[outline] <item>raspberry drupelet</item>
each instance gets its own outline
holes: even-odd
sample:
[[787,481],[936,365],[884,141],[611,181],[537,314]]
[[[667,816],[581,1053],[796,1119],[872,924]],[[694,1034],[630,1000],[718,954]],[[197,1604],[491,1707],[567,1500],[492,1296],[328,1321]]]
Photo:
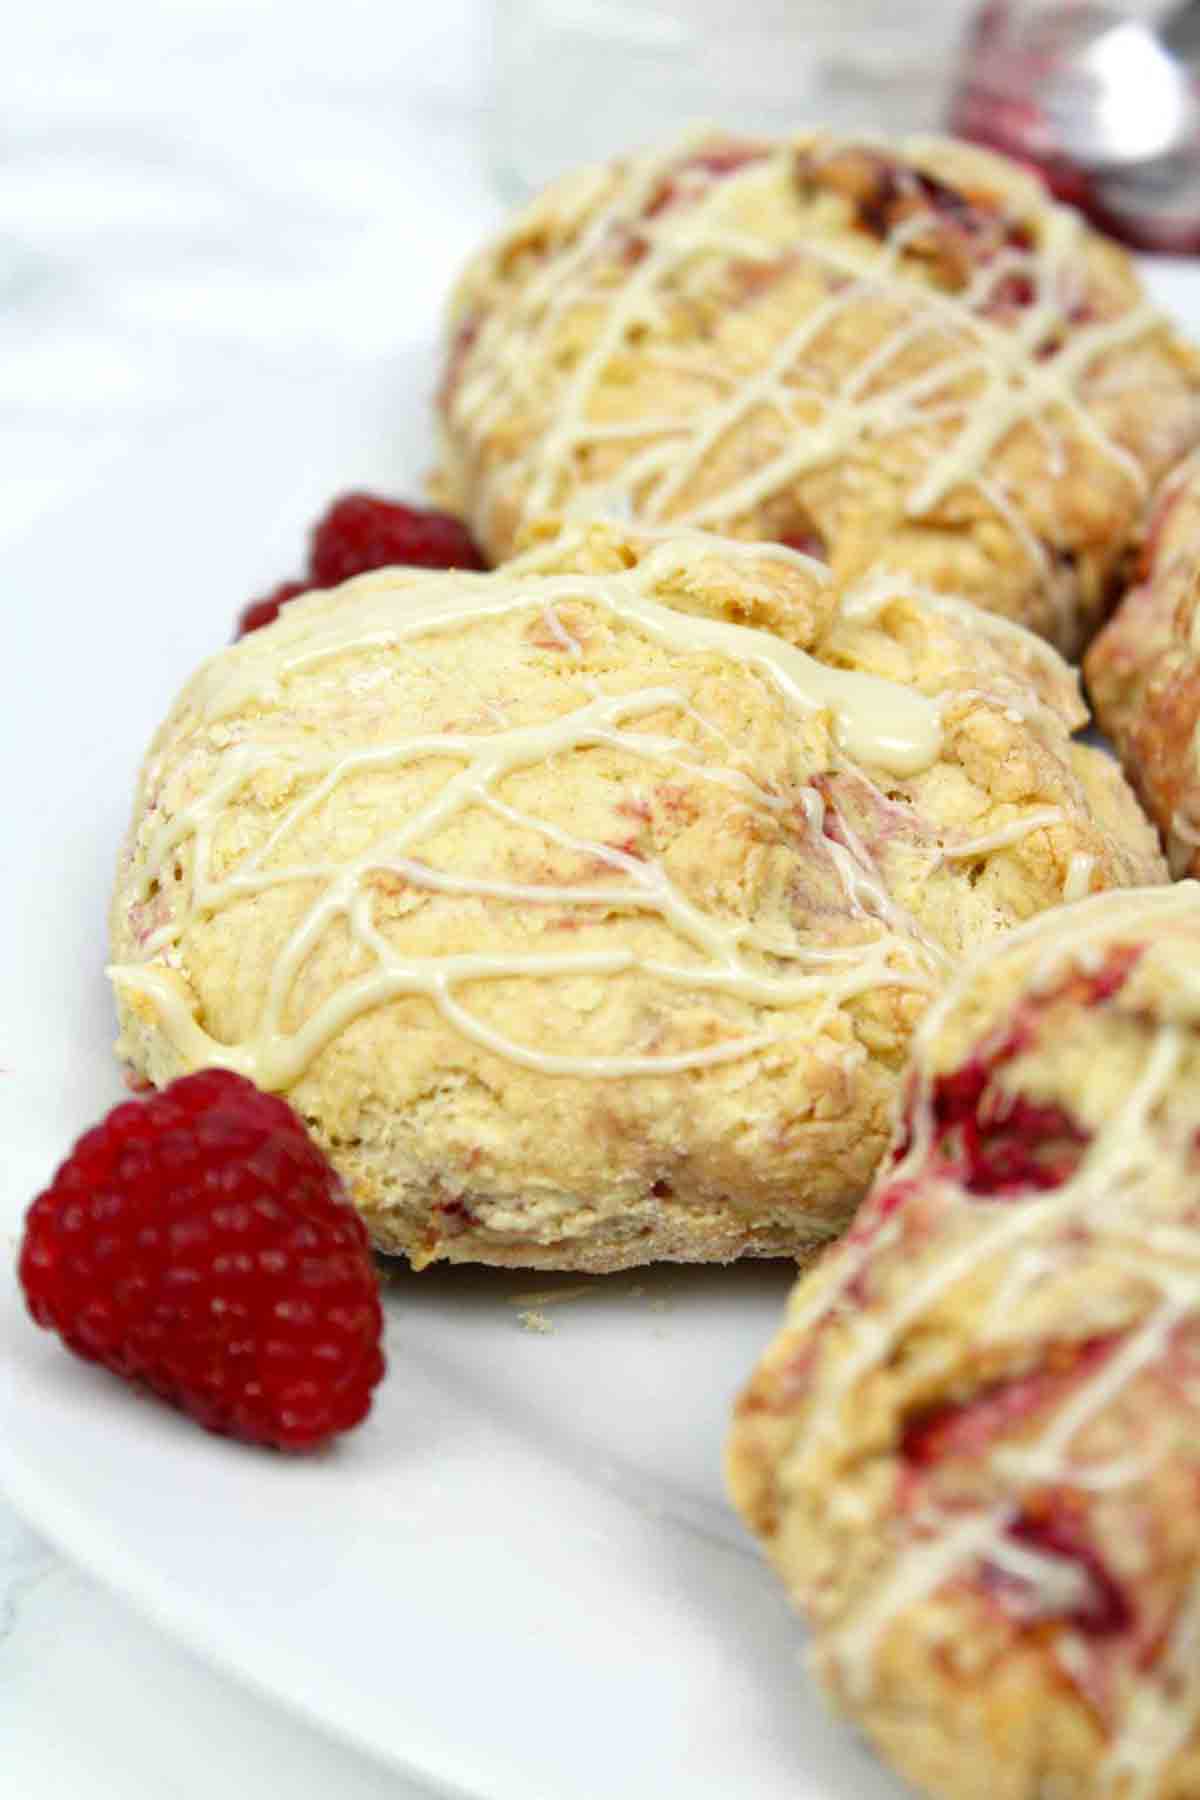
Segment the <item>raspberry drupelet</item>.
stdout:
[[215,1068],[184,1077],[150,1097],[121,1104],[82,1137],[28,1213],[18,1266],[30,1314],[77,1355],[151,1389],[211,1431],[290,1451],[313,1449],[362,1422],[384,1369],[381,1306],[366,1231],[334,1170],[290,1107],[238,1075]]
[[351,492],[332,504],[312,531],[308,578],[317,587],[332,587],[363,572],[391,565],[479,570],[485,567],[479,552],[463,524],[450,514],[388,501],[364,492]]
[[485,566],[478,549],[460,520],[445,512],[414,507],[364,492],[351,492],[334,501],[312,529],[306,578],[287,581],[246,607],[239,616],[235,637],[241,637],[274,621],[285,604],[302,593],[337,586],[357,575],[394,565],[441,569],[482,570]]

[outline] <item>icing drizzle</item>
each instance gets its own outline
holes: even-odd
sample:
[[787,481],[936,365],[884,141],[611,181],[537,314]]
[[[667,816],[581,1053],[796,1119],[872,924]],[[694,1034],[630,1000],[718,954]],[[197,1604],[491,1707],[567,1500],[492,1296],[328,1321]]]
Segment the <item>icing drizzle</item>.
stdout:
[[[476,518],[483,532],[501,494],[527,521],[566,504],[574,516],[596,511],[722,530],[802,477],[863,445],[910,433],[917,452],[904,512],[918,520],[963,486],[973,486],[1015,535],[1045,586],[1046,555],[1000,478],[986,473],[992,454],[1018,426],[1031,425],[1045,442],[1052,477],[1066,468],[1065,428],[1120,470],[1140,498],[1147,479],[1136,458],[1103,428],[1081,399],[1081,383],[1099,358],[1162,326],[1161,316],[1146,302],[1090,323],[1078,317],[1078,267],[1088,231],[1077,213],[1038,199],[1037,226],[978,265],[959,293],[941,292],[906,273],[901,257],[926,226],[920,217],[899,218],[876,247],[813,231],[780,244],[738,224],[738,208],[790,179],[799,147],[817,163],[839,147],[822,138],[754,146],[741,165],[704,167],[701,136],[628,161],[599,204],[605,170],[560,191],[556,204],[576,238],[510,292],[505,305],[476,319],[448,405],[453,428],[479,444],[513,406],[541,411],[540,395],[555,393],[555,416],[525,452],[481,473]],[[703,258],[750,268],[809,262],[829,291],[757,367],[738,373],[713,356],[711,343],[673,344],[664,329],[671,292],[703,291]],[[634,342],[639,356],[688,377],[692,393],[680,415],[609,421],[595,407],[602,381]],[[833,393],[813,386],[823,344],[857,305],[883,302],[896,322]],[[726,486],[684,506],[680,499],[717,444],[752,416],[762,421],[759,453]],[[600,314],[594,339],[564,382],[559,375],[559,326],[576,311]],[[626,439],[629,459],[601,482],[579,483],[571,463],[588,445]],[[917,344],[942,352],[916,375],[896,376],[896,360]],[[480,259],[481,270],[520,244],[526,221],[519,217],[497,248]],[[994,317],[998,297],[1017,284],[1026,297],[1016,317]],[[925,138],[900,145],[898,154],[919,160],[937,146]],[[680,173],[687,186],[679,205],[660,202]],[[638,251],[614,283],[622,245]]]
[[[671,1072],[745,1057],[802,1028],[785,1016],[799,1008],[808,1035],[844,1000],[883,985],[932,990],[937,956],[902,917],[865,853],[822,836],[824,804],[814,789],[803,790],[808,832],[834,865],[850,913],[870,925],[871,941],[850,946],[770,945],[768,965],[750,923],[731,924],[697,906],[676,888],[662,867],[517,810],[501,794],[506,775],[593,745],[609,745],[651,765],[686,767],[691,778],[722,783],[750,807],[776,812],[784,803],[737,767],[711,764],[662,724],[663,714],[684,714],[721,736],[696,710],[693,670],[614,695],[584,675],[585,697],[558,718],[514,726],[496,717],[493,730],[425,732],[331,753],[300,729],[282,738],[278,713],[293,678],[340,658],[466,630],[482,619],[527,612],[564,658],[584,669],[578,642],[559,608],[580,603],[682,657],[715,655],[758,672],[797,716],[828,714],[846,756],[892,774],[911,774],[933,763],[941,745],[938,702],[886,680],[827,667],[770,633],[661,606],[651,593],[696,547],[686,539],[656,545],[634,569],[615,575],[549,574],[523,563],[486,576],[388,571],[291,605],[276,623],[209,660],[180,703],[222,751],[202,791],[168,818],[152,812],[152,771],[143,775],[134,905],[144,908],[165,886],[166,867],[179,861],[187,886],[141,944],[141,959],[115,965],[111,976],[127,999],[151,1003],[158,1026],[185,1062],[234,1066],[268,1088],[290,1088],[326,1044],[353,1020],[401,995],[424,995],[462,1037],[518,1064],[547,1073],[611,1077]],[[671,1055],[560,1055],[512,1040],[472,1014],[463,996],[472,984],[497,979],[611,976],[636,967],[671,987],[736,995],[770,1015],[765,1029]],[[589,906],[658,916],[687,951],[679,960],[642,957],[627,949],[404,956],[373,918],[370,877],[381,870],[426,891],[474,895],[513,905]],[[178,947],[190,925],[258,892],[293,882],[318,892],[274,961],[258,1026],[240,1043],[221,1043],[204,1030],[177,970]],[[359,855],[330,863],[281,860],[287,839],[344,783],[362,772],[385,773],[424,761],[458,765],[437,791]],[[603,875],[580,884],[524,884],[436,869],[419,855],[422,842],[471,809],[482,809],[533,835],[579,853]],[[248,783],[284,771],[304,787],[260,847],[220,876],[213,871],[214,833]],[[286,1023],[298,975],[334,923],[347,927],[363,966],[296,1028]],[[272,728],[255,728],[264,711]]]
[[[836,1316],[841,1339],[836,1357],[817,1363],[804,1434],[787,1462],[788,1481],[798,1480],[840,1434],[855,1385],[894,1355],[900,1342],[956,1284],[1000,1261],[1005,1271],[975,1330],[980,1345],[1010,1335],[1021,1304],[1047,1272],[1080,1255],[1078,1232],[1103,1239],[1106,1257],[1128,1269],[1153,1297],[1117,1348],[1082,1379],[1036,1439],[1012,1447],[1001,1438],[988,1454],[1007,1498],[950,1514],[923,1507],[885,1577],[823,1641],[821,1650],[859,1700],[870,1695],[879,1640],[899,1614],[985,1562],[1005,1568],[1012,1558],[1011,1531],[1024,1490],[1059,1484],[1098,1489],[1123,1487],[1149,1472],[1145,1455],[1078,1461],[1077,1440],[1138,1374],[1162,1358],[1178,1325],[1200,1315],[1200,1235],[1163,1155],[1161,1107],[1180,1067],[1188,1026],[1168,1020],[1152,1036],[1139,1074],[1062,1185],[1025,1203],[993,1207],[954,1206],[948,1219],[972,1228],[949,1234],[940,1254],[924,1260],[880,1307],[854,1305],[847,1292],[868,1263],[897,1243],[897,1215],[840,1249],[834,1283],[788,1317],[789,1338],[806,1333]],[[915,1100],[910,1148],[884,1179],[887,1187],[911,1178],[926,1181],[933,1130],[931,1050],[971,983],[1017,945],[1041,946],[1028,987],[1034,992],[1055,985],[1069,968],[1100,967],[1104,945],[1128,933],[1153,946],[1174,920],[1200,928],[1200,884],[1185,881],[1173,888],[1106,893],[1038,918],[971,960],[954,986],[927,1012],[914,1038]],[[1149,1800],[1170,1758],[1191,1738],[1200,1716],[1200,1577],[1196,1572],[1155,1662],[1132,1668],[1127,1703],[1100,1772],[1103,1792]],[[1027,1544],[1020,1546],[1021,1576],[1039,1589],[1052,1613],[1063,1575],[1062,1560]],[[1086,1666],[1086,1644],[1069,1635],[1063,1666]],[[1184,1016],[1200,1015],[1200,984],[1185,984]]]

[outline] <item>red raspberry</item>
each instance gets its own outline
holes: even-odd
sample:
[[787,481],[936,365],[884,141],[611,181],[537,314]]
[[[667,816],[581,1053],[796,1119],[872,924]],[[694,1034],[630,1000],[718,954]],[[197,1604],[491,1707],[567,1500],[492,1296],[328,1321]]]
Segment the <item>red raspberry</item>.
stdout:
[[481,570],[485,565],[469,533],[459,520],[443,512],[413,508],[364,493],[349,493],[334,503],[318,522],[311,537],[309,576],[313,586],[330,587],[370,570],[393,565]]
[[182,1078],[148,1099],[124,1102],[82,1137],[27,1215],[18,1271],[29,1309],[37,1324],[56,1331],[73,1353],[148,1386],[210,1430],[287,1450],[311,1449],[362,1421],[384,1370],[381,1307],[366,1231],[334,1171],[290,1107],[232,1072],[208,1070]]
[[283,606],[292,599],[311,590],[308,583],[288,580],[263,597],[250,603],[241,613],[238,618],[235,638],[240,638],[274,621]]
[[480,570],[486,565],[464,525],[450,514],[428,509],[419,509],[364,493],[351,493],[334,502],[311,532],[308,579],[286,582],[264,597],[248,605],[239,616],[236,639],[273,621],[285,603],[304,592],[336,586],[356,575],[393,565]]

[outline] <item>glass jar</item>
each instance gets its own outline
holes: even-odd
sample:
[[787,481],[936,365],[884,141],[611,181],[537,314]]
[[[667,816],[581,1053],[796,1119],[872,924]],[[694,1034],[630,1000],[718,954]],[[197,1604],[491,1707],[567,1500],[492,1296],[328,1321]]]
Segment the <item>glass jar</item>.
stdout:
[[1195,70],[1200,64],[1200,8],[1152,3],[1100,4],[1092,0],[990,0],[980,10],[966,38],[949,120],[953,131],[1035,166],[1058,197],[1080,208],[1105,230],[1140,249],[1194,253],[1200,249],[1200,107]]
[[959,40],[972,0],[927,0],[915,7],[884,0],[628,0],[497,0],[492,127],[494,164],[510,197],[523,196],[563,170],[666,137],[691,123],[706,122],[764,135],[781,134],[812,124],[884,131],[935,129],[944,122]]

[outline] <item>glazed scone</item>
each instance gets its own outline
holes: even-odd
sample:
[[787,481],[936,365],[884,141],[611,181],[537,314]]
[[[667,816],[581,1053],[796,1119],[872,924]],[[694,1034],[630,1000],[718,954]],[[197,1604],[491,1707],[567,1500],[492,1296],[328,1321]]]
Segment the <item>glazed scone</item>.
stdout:
[[1112,738],[1129,777],[1162,832],[1174,873],[1200,875],[1200,545],[1200,457],[1187,458],[1163,485],[1143,540],[1137,581],[1090,649],[1084,668],[1100,726]]
[[1200,364],[1147,302],[1129,257],[1050,200],[1034,177],[998,156],[950,140],[865,145],[816,131],[773,144],[702,136],[563,179],[529,205],[467,269],[452,299],[439,412],[441,447],[435,497],[467,518],[491,562],[506,559],[539,521],[602,511],[656,526],[674,522],[745,538],[780,539],[824,554],[841,582],[885,564],[1024,623],[1074,654],[1104,614],[1153,483],[1200,438]]
[[836,1702],[918,1790],[949,1800],[1193,1800],[1200,1778],[1200,887],[1190,881],[1173,888],[1102,895],[1042,916],[972,961],[921,1025],[894,1153],[844,1240],[797,1283],[783,1329],[741,1399],[728,1453],[731,1494],[813,1627],[811,1665]]
[[1069,735],[1085,717],[1072,673],[1049,646],[972,608],[868,591],[835,616],[823,567],[787,549],[694,537],[626,540],[600,528],[561,539],[490,575],[391,570],[291,602],[278,621],[215,656],[189,684],[156,738],[141,778],[111,918],[122,1057],[156,1085],[200,1064],[223,1063],[290,1097],[347,1178],[378,1245],[410,1256],[601,1271],[650,1261],[803,1253],[840,1231],[882,1154],[911,1031],[958,952],[1077,891],[1164,877],[1152,833],[1113,763]]

